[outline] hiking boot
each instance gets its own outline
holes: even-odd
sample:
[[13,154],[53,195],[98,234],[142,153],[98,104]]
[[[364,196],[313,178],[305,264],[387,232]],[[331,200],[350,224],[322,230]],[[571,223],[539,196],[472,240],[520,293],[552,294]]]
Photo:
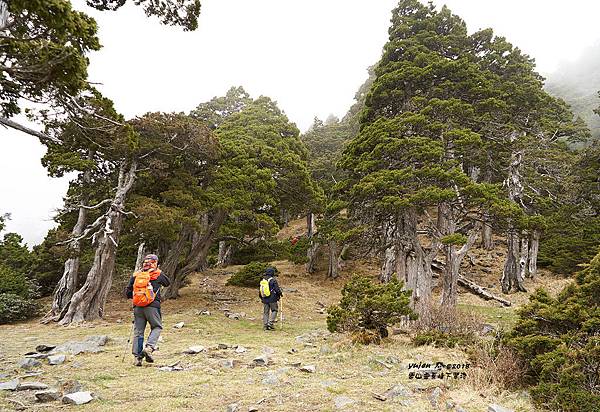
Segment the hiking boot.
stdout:
[[148,346],[147,345],[143,351],[142,350],[142,355],[148,363],[153,363],[154,361],[153,357],[151,355],[154,350],[150,347]]
[[140,357],[136,357],[134,362],[134,366],[141,367],[142,365],[142,359],[144,358]]

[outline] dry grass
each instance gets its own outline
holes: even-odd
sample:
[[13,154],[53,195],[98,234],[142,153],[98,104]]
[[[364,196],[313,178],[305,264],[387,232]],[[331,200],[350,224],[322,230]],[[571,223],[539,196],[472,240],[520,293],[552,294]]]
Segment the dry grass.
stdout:
[[[263,332],[260,319],[261,308],[255,290],[225,286],[225,281],[236,268],[217,270],[195,276],[178,300],[165,302],[163,309],[165,329],[157,356],[157,365],[165,365],[179,360],[186,370],[178,372],[163,372],[152,366],[131,367],[131,355],[127,354],[125,362],[121,360],[129,330],[129,303],[116,297],[107,306],[108,313],[105,320],[80,327],[60,327],[33,322],[0,326],[0,373],[7,373],[11,377],[24,375],[14,367],[22,355],[40,343],[60,343],[97,334],[106,334],[112,339],[103,353],[74,355],[65,365],[51,367],[44,364],[41,368],[43,375],[25,380],[39,380],[51,385],[70,379],[76,379],[99,397],[81,409],[92,411],[120,411],[125,408],[162,411],[183,410],[207,411],[224,410],[229,403],[239,403],[241,412],[262,399],[260,411],[322,411],[335,410],[333,399],[337,396],[346,396],[356,400],[345,410],[366,411],[434,411],[427,396],[435,386],[443,387],[442,406],[447,399],[453,401],[470,411],[486,410],[488,403],[498,403],[522,412],[532,410],[531,404],[517,394],[505,392],[482,396],[465,380],[409,381],[407,365],[412,362],[467,362],[467,355],[459,350],[412,346],[406,337],[393,336],[379,345],[353,345],[348,336],[328,334],[325,330],[325,315],[320,308],[338,302],[345,277],[331,282],[322,275],[307,277],[300,266],[284,262],[273,262],[281,271],[280,282],[283,287],[298,289],[297,293],[286,293],[284,299],[284,328],[273,332]],[[382,402],[373,397],[371,393],[381,393],[399,382],[415,390],[415,396]],[[267,367],[253,367],[252,359],[266,348],[273,351],[272,364]],[[22,393],[0,393],[0,410],[10,409],[14,406],[7,398],[27,400]],[[268,370],[278,373],[279,385],[266,385],[261,382]],[[182,351],[192,345],[202,345],[210,349],[197,355],[182,355]],[[310,375],[290,365],[297,362],[316,365],[317,372]],[[221,311],[226,308],[235,312],[245,312],[247,317],[238,321],[226,318]],[[231,349],[217,350],[218,343],[245,346],[249,351],[239,354]],[[58,404],[32,404],[30,410],[55,410]],[[296,336],[314,334],[309,346],[295,340]],[[220,363],[224,359],[236,360],[234,369],[223,368]],[[173,324],[185,321],[184,329],[173,329]],[[200,310],[210,310],[211,316],[197,315]],[[388,363],[388,359],[399,359],[398,363]],[[407,407],[401,404],[402,399],[410,402]]]

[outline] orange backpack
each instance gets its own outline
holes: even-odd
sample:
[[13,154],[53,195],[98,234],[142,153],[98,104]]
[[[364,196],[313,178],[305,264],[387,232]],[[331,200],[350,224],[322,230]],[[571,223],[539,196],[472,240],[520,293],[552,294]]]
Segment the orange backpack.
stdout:
[[156,291],[154,291],[152,285],[150,281],[156,279],[160,273],[153,273],[141,271],[134,273],[133,294],[133,305],[143,307],[150,305],[154,301],[156,297]]

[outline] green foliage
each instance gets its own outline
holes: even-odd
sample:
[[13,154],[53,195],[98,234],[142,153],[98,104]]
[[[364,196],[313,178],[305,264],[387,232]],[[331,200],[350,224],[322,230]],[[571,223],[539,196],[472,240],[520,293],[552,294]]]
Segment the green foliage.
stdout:
[[[192,31],[197,29],[198,25],[198,18],[200,13],[201,5],[200,0],[134,0],[133,4],[142,6],[145,14],[148,16],[155,16],[159,18],[161,23],[166,25],[183,27],[184,31]],[[99,10],[105,10],[114,11],[123,6],[128,0],[87,0],[88,5]]]
[[572,412],[595,412],[600,401],[599,383],[600,377],[597,372],[600,366],[600,254],[598,254],[586,269],[577,274],[574,283],[564,288],[555,299],[543,290],[539,290],[530,297],[530,303],[519,310],[519,319],[514,330],[509,337],[509,343],[527,363],[528,369],[527,377],[530,384],[534,385],[531,391],[534,401],[545,410]]
[[307,254],[308,249],[310,245],[310,240],[305,237],[300,237],[294,245],[290,244],[289,251],[289,255],[288,260],[295,264],[303,264],[308,261]]
[[88,59],[84,56],[90,51],[99,50],[100,44],[96,35],[97,27],[93,19],[80,12],[73,10],[69,0],[12,0],[8,2],[8,23],[0,41],[0,64],[5,75],[0,77],[0,116],[10,117],[20,112],[19,99],[23,98],[35,101],[46,100],[49,96],[56,97],[73,96],[86,85]]
[[[262,262],[252,262],[246,265],[233,275],[229,278],[226,284],[233,286],[238,286],[250,288],[258,288],[260,282],[265,271],[269,267],[274,267],[268,263]],[[277,274],[277,270],[275,267],[275,269]]]
[[32,265],[32,255],[29,251],[26,245],[22,244],[23,240],[21,236],[15,233],[6,233],[0,241],[0,261],[4,265],[9,267],[16,271],[23,273],[29,273]]
[[0,324],[2,324],[24,320],[31,318],[39,314],[40,307],[38,303],[32,300],[10,293],[0,293]]
[[447,348],[453,348],[457,346],[465,346],[473,341],[460,336],[459,336],[437,330],[431,330],[418,333],[412,337],[412,343],[417,346],[430,345],[440,348],[446,347]]
[[237,265],[246,265],[252,262],[268,262],[276,260],[284,260],[289,258],[290,246],[289,241],[267,240],[261,240],[248,244],[244,243],[240,247],[236,248],[232,256],[232,264]]
[[451,245],[460,246],[466,243],[468,238],[464,235],[459,233],[455,233],[455,234],[448,235],[441,238],[441,240],[442,244],[447,245]]
[[342,288],[342,297],[339,303],[328,308],[327,326],[330,332],[358,332],[368,330],[375,331],[382,336],[386,335],[385,328],[389,325],[398,322],[402,317],[407,315],[416,318],[409,306],[411,292],[403,290],[403,283],[396,280],[386,284],[379,284],[366,277],[356,275]]
[[28,279],[24,274],[0,262],[0,324],[26,319],[36,315],[40,306],[33,300],[38,296],[36,284]]

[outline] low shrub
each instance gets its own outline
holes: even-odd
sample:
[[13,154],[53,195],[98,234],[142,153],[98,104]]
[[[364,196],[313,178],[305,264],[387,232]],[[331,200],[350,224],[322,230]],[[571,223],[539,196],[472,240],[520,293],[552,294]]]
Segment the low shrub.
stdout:
[[467,346],[476,341],[478,332],[482,330],[483,321],[479,316],[473,313],[464,311],[454,308],[446,308],[439,306],[431,306],[428,317],[419,320],[412,325],[412,341],[416,346],[427,345],[432,345],[436,347],[445,347],[452,348],[456,346]]
[[24,298],[18,295],[11,293],[0,293],[0,324],[3,324],[17,321],[26,320],[39,314],[40,306],[37,302],[28,298]]
[[519,319],[508,338],[509,345],[525,360],[527,368],[527,383],[533,385],[531,392],[534,401],[540,409],[569,412],[588,412],[597,411],[600,403],[600,326],[600,255],[598,253],[586,269],[576,275],[575,282],[564,288],[555,299],[540,289],[530,296],[530,303],[519,310]]
[[339,304],[331,306],[328,310],[327,327],[330,332],[349,332],[353,334],[355,341],[363,343],[379,343],[381,337],[387,337],[387,327],[399,321],[403,317],[409,316],[416,319],[416,316],[409,307],[411,292],[403,290],[403,283],[397,280],[384,284],[375,283],[369,278],[355,275],[342,289],[342,297]]
[[[227,285],[254,288],[258,288],[260,282],[265,271],[269,267],[275,267],[268,263],[262,262],[251,262],[245,266],[229,278],[226,283]],[[275,268],[276,273],[278,268]]]

